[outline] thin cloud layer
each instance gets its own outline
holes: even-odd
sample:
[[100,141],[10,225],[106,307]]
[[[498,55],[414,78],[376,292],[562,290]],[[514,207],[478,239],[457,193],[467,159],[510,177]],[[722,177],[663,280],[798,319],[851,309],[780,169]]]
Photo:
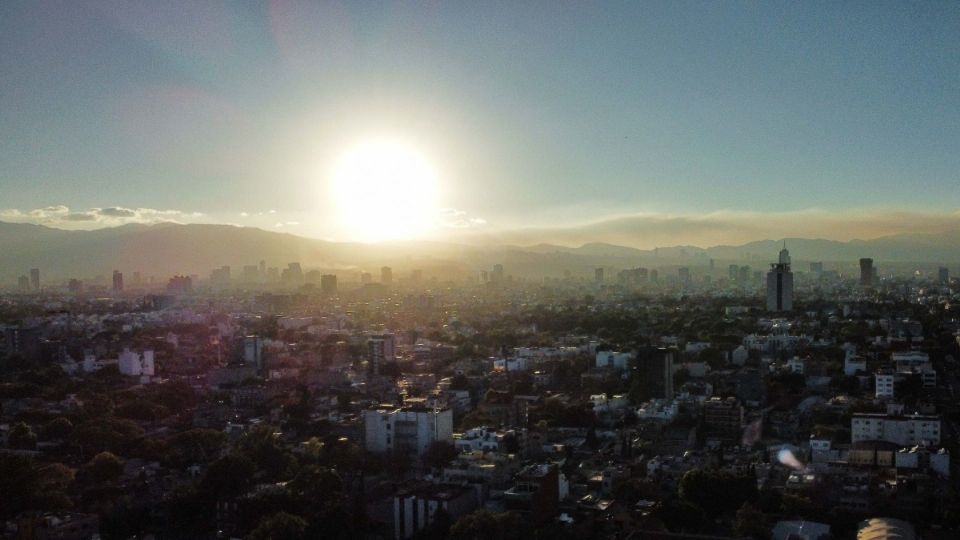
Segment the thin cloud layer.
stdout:
[[203,213],[166,209],[110,207],[102,208],[92,208],[77,212],[62,204],[29,210],[12,209],[0,210],[0,221],[20,223],[30,223],[66,229],[88,229],[115,226],[132,223],[140,223],[147,224],[165,222],[190,222],[202,217]]
[[644,214],[621,216],[577,225],[478,232],[462,231],[461,238],[474,241],[521,245],[548,243],[570,246],[578,246],[593,242],[601,242],[645,249],[663,246],[688,245],[703,247],[741,244],[762,239],[803,238],[845,241],[860,239],[866,240],[899,234],[937,234],[960,231],[960,212],[921,212],[905,210],[875,209],[838,212],[812,209],[802,211],[774,213],[754,212],[721,212],[699,215],[674,215]]

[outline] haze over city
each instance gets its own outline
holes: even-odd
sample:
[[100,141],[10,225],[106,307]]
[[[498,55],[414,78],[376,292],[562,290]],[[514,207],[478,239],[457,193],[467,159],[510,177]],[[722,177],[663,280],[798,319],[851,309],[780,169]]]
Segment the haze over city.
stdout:
[[960,537],[960,31],[960,3],[871,1],[420,2],[285,0],[0,0],[0,540],[955,540]]
[[[956,103],[960,74],[960,10],[952,3],[845,5],[778,3],[729,5],[695,2],[592,6],[554,3],[485,5],[455,2],[431,6],[367,3],[276,3],[11,2],[0,7],[0,164],[0,221],[28,222],[72,229],[97,228],[132,222],[228,223],[338,241],[432,239],[564,244],[604,241],[641,248],[685,244],[704,247],[786,237],[865,239],[900,233],[938,233],[959,228],[960,117]],[[371,159],[381,171],[358,170]]]

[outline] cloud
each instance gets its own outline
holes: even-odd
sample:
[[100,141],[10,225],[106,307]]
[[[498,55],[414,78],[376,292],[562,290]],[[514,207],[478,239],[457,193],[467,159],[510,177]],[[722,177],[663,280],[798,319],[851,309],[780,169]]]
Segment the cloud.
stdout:
[[198,212],[187,212],[171,209],[133,208],[116,207],[94,208],[75,212],[65,205],[56,205],[24,211],[18,209],[0,210],[0,220],[22,223],[30,223],[63,228],[91,228],[120,225],[131,223],[142,223],[147,224],[163,222],[176,222],[191,221],[204,215]]
[[486,219],[475,217],[469,217],[466,211],[452,208],[443,208],[438,213],[438,219],[440,227],[451,229],[466,229],[485,226],[487,223]]
[[96,221],[100,218],[97,213],[92,211],[85,212],[75,212],[69,213],[61,217],[64,221],[84,222],[82,221]]
[[99,209],[99,214],[105,216],[112,217],[131,218],[137,216],[137,211],[125,208],[115,207]]

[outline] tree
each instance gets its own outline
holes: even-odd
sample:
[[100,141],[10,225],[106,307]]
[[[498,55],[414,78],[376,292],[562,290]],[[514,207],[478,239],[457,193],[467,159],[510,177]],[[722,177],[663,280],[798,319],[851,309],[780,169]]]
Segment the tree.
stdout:
[[253,428],[245,433],[237,443],[237,450],[245,455],[256,464],[257,468],[265,474],[268,480],[277,481],[287,479],[293,472],[296,460],[284,443],[283,439],[277,434],[271,426],[261,425]]
[[198,428],[189,430],[176,434],[168,440],[169,450],[169,458],[172,463],[180,467],[198,463],[208,463],[218,457],[227,441],[226,434],[218,430]]
[[57,417],[45,424],[41,430],[44,440],[62,440],[67,438],[72,433],[74,426],[70,420],[64,417]]
[[460,518],[450,529],[449,540],[516,540],[522,537],[522,523],[518,514],[513,512],[495,513],[485,510],[478,510]]
[[766,540],[769,536],[769,528],[765,515],[749,502],[745,502],[738,510],[736,514],[735,525],[735,529],[738,534],[745,537],[749,537],[755,540]]
[[62,464],[58,463],[43,466],[38,464],[30,457],[4,452],[0,454],[0,522],[10,519],[25,511],[50,511],[64,509],[70,504],[65,492],[73,477],[73,471]]
[[8,436],[8,444],[10,448],[21,450],[35,450],[37,442],[37,436],[29,426],[23,422],[17,422],[11,429]]
[[101,483],[114,482],[123,474],[123,463],[117,456],[109,452],[101,452],[92,458],[84,467],[84,470],[94,482]]
[[715,518],[725,513],[736,511],[744,502],[756,499],[757,492],[755,480],[748,476],[737,476],[695,468],[684,474],[678,486],[678,494],[683,501],[701,508],[710,518]]
[[445,441],[435,441],[427,447],[422,458],[423,462],[432,468],[439,469],[446,465],[456,457],[457,452],[453,444]]
[[234,453],[225,456],[213,462],[209,467],[200,485],[200,490],[206,498],[215,500],[221,498],[227,498],[239,496],[252,486],[254,475],[257,469],[255,463],[244,455]]
[[251,540],[299,540],[305,538],[305,532],[307,528],[307,522],[301,517],[285,512],[281,511],[263,519],[257,527],[250,534],[248,538]]

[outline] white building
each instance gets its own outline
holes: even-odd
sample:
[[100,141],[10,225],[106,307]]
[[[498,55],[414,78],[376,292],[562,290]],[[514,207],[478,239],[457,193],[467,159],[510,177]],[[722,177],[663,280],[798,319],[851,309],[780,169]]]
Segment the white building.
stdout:
[[392,408],[367,409],[364,413],[365,446],[368,451],[382,454],[400,450],[419,457],[435,442],[442,441],[453,443],[453,415],[451,409],[432,409],[417,407]]
[[632,353],[613,351],[601,351],[596,354],[595,365],[599,368],[611,368],[619,370],[623,370],[628,368],[629,364],[633,357]]
[[494,359],[493,364],[493,369],[497,371],[507,372],[526,371],[530,370],[530,359],[527,357],[518,357],[516,358],[504,358]]
[[851,420],[851,441],[855,443],[863,441],[882,441],[891,442],[902,446],[931,445],[939,445],[941,438],[941,421],[939,416],[912,414],[908,416],[897,416],[872,413],[856,413]]
[[895,391],[896,375],[890,370],[880,370],[875,375],[875,397],[879,399],[891,399],[895,397]]
[[145,351],[141,354],[125,348],[118,358],[118,368],[121,374],[131,376],[144,376],[151,377],[155,375],[154,351],[150,350]]
[[804,375],[805,371],[805,360],[795,356],[787,361],[786,367],[788,371],[795,374]]

